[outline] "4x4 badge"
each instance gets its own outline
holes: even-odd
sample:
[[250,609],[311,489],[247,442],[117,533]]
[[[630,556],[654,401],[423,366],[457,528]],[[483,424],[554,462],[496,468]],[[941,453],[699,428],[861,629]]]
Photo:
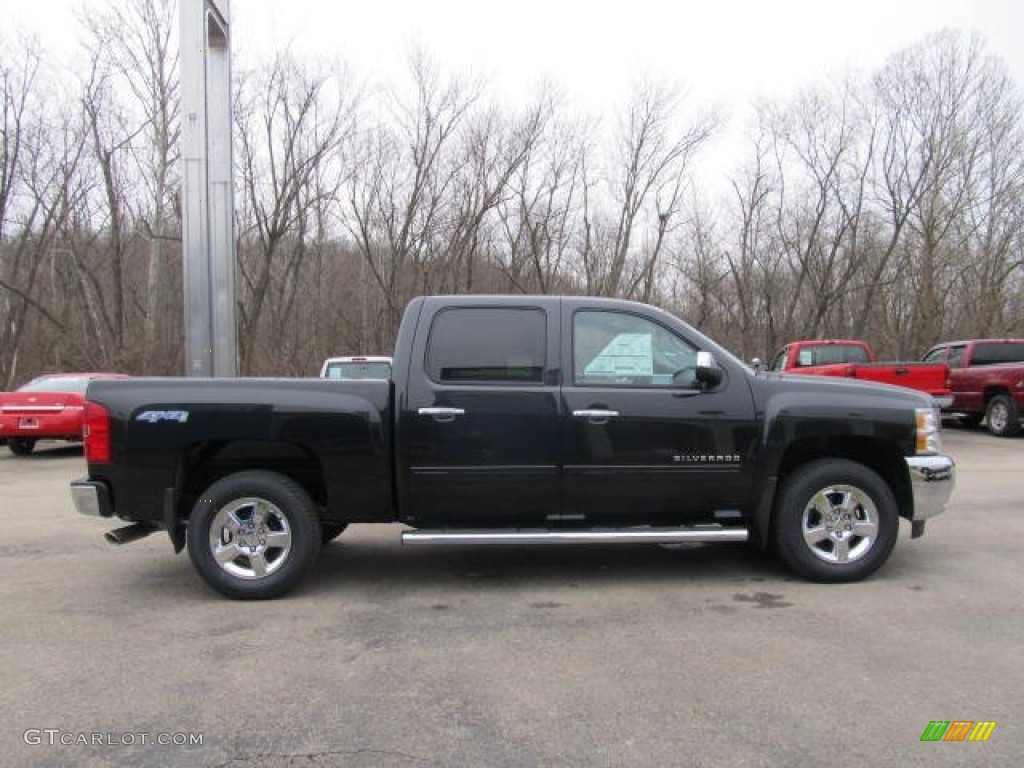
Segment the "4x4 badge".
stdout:
[[188,421],[189,411],[155,411],[145,411],[139,414],[135,418],[136,421],[144,421],[154,423],[165,421],[172,421],[180,423],[185,423]]

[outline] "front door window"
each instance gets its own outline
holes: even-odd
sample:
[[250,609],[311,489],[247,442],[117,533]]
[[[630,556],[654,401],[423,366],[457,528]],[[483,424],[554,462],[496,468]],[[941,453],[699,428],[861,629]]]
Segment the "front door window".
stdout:
[[576,386],[670,387],[696,387],[696,363],[697,349],[662,327],[644,318],[618,312],[596,311],[583,311],[576,314],[573,327],[574,382]]

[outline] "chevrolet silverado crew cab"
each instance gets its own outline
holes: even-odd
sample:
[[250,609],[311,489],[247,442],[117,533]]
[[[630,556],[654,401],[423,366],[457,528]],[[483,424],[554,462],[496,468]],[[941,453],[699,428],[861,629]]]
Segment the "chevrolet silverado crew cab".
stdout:
[[132,522],[106,535],[120,544],[162,529],[212,588],[232,598],[268,598],[287,592],[308,572],[322,546],[352,523],[404,523],[402,543],[460,542],[471,545],[743,542],[773,547],[787,567],[810,580],[847,583],[868,576],[887,560],[896,542],[899,516],[909,520],[914,538],[923,534],[926,520],[944,511],[954,484],[954,462],[940,452],[939,418],[928,396],[914,391],[850,381],[751,372],[741,361],[677,318],[647,305],[607,299],[539,296],[418,297],[407,307],[397,336],[391,380],[241,379],[136,379],[94,382],[87,391],[85,450],[89,476],[71,483],[78,512]]

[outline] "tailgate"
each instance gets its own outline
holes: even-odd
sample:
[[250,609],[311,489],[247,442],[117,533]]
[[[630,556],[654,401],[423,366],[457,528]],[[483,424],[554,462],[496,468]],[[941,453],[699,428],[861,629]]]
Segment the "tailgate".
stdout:
[[865,380],[905,387],[935,395],[949,394],[948,368],[945,364],[927,363],[876,363],[855,365],[854,377]]

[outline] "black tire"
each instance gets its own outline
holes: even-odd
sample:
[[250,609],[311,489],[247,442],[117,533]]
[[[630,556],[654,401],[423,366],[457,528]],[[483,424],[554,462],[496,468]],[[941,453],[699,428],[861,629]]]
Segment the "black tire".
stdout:
[[303,488],[286,476],[269,471],[249,470],[224,477],[207,488],[193,508],[187,527],[188,552],[194,567],[207,584],[225,596],[236,599],[266,599],[281,596],[294,587],[305,575],[314,562],[321,547],[322,533],[313,502]]
[[1010,395],[1001,394],[993,397],[988,401],[986,412],[986,424],[990,433],[1000,437],[1009,437],[1018,434],[1021,430],[1019,410]]
[[[777,553],[785,565],[798,574],[812,581],[834,583],[857,581],[866,577],[882,566],[891,554],[898,535],[898,507],[891,489],[874,471],[859,463],[842,459],[826,459],[812,462],[794,471],[784,482],[775,506],[774,535]],[[830,506],[826,511],[818,508],[826,503]]]
[[26,456],[32,453],[36,443],[36,438],[15,438],[13,437],[8,439],[8,446],[11,452],[18,456]]
[[321,538],[322,544],[326,544],[338,537],[347,529],[348,523],[341,523],[321,522],[322,537]]

